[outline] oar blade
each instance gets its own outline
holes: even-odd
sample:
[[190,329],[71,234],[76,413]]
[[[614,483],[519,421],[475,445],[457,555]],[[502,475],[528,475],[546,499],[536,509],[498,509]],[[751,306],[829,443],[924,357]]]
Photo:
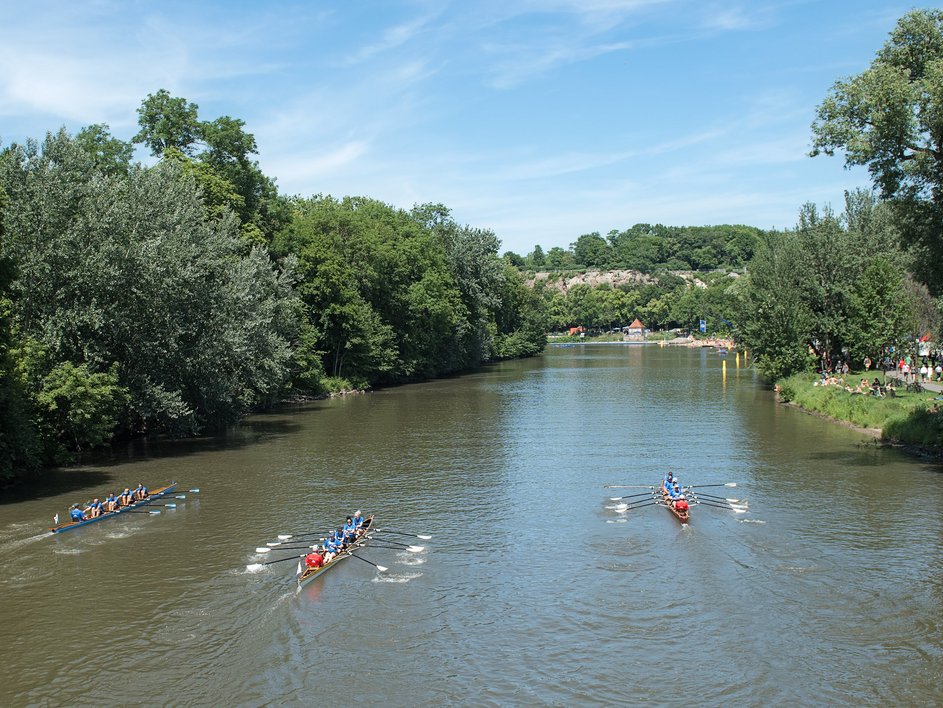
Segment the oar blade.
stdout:
[[281,545],[283,544],[279,541],[280,542],[267,542],[266,545],[273,548]]
[[429,535],[417,534],[416,537],[422,540],[431,540],[433,536]]
[[379,565],[374,566],[377,568],[378,572],[385,572],[389,569],[387,567]]
[[272,552],[272,548],[266,547],[257,547],[255,550],[256,553],[265,554]]
[[280,534],[276,537],[281,541],[288,540],[292,538],[292,534]]
[[147,513],[154,515],[160,514],[162,510],[152,509],[147,511],[149,512]]
[[245,567],[248,572],[255,573],[259,572],[264,569],[264,565],[259,563],[250,564]]
[[409,552],[416,553],[418,553],[423,551],[425,547],[423,546],[419,546],[411,545],[404,549]]

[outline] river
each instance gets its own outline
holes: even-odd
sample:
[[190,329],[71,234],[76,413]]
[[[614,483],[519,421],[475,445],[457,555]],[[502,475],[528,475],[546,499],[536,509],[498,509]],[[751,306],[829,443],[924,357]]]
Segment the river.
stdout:
[[[117,450],[114,462],[57,474],[52,495],[5,500],[0,528],[0,704],[9,705],[335,706],[374,701],[387,705],[927,705],[943,703],[943,527],[936,513],[943,495],[941,468],[874,444],[867,436],[775,403],[748,367],[712,350],[633,345],[549,347],[543,357],[492,366],[473,374],[320,402],[253,417],[223,438]],[[418,553],[373,547],[361,554],[387,572],[350,558],[298,592],[291,560],[250,573],[246,566],[298,552],[254,553],[281,533],[327,530],[357,508],[376,515],[378,526],[397,532],[431,534],[433,540],[387,537],[425,547]],[[43,531],[69,504],[143,481],[152,487],[176,479],[185,498],[158,514],[127,515],[53,537]],[[696,505],[686,527],[657,505],[621,512],[608,497],[645,491],[604,485],[653,485],[670,466],[686,484],[737,484],[703,491],[749,500],[747,513]]]

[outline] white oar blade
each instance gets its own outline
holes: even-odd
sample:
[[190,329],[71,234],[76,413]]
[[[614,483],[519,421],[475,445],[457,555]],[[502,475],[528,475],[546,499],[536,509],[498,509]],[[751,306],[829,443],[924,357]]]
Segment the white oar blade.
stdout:
[[156,515],[161,513],[161,511],[160,510],[152,509],[153,510],[149,510],[149,513],[153,515]]
[[385,572],[389,569],[388,568],[380,565],[376,565],[378,572]]
[[410,545],[412,546],[408,546],[405,550],[406,550],[413,553],[418,553],[423,551],[424,550],[424,546],[418,546]]
[[167,508],[174,509],[178,506],[177,505],[176,503],[169,503],[165,505],[166,507]]
[[184,494],[179,494],[174,496],[174,498],[179,499],[186,499],[186,495]]
[[262,564],[250,564],[246,566],[246,570],[253,573],[261,571],[265,566]]
[[429,535],[417,534],[417,538],[424,540],[431,540],[433,536]]
[[282,541],[291,539],[293,535],[289,534],[281,534],[277,536],[278,539]]
[[267,542],[266,546],[272,547],[276,547],[281,545],[283,544],[279,541],[275,542]]
[[737,487],[737,483],[727,483],[723,486],[732,488],[734,487]]
[[255,550],[256,553],[269,553],[273,550],[272,549],[268,547],[257,547]]
[[192,493],[199,493],[200,491],[200,489],[198,488],[195,488],[187,490]]

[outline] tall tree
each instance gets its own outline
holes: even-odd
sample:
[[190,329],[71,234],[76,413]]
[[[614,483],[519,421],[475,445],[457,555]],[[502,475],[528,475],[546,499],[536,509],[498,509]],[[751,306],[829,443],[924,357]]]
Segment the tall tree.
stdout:
[[202,137],[202,127],[198,119],[198,105],[180,97],[174,97],[165,89],[160,89],[154,94],[149,94],[138,109],[139,121],[141,129],[133,139],[133,143],[143,143],[151,150],[152,156],[161,157],[166,149],[175,148],[187,155],[193,155],[195,143]]
[[839,80],[819,107],[812,127],[813,139],[812,155],[832,154],[839,149],[844,150],[846,166],[866,166],[884,198],[892,201],[902,226],[901,236],[918,250],[914,266],[935,293],[943,292],[943,132],[943,10],[913,10],[901,18],[885,44],[867,70],[851,78]]

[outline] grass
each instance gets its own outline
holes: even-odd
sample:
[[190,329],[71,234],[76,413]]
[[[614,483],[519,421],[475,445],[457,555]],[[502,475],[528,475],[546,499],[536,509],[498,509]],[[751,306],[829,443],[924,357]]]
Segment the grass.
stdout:
[[[908,393],[900,390],[894,397],[881,398],[870,395],[852,394],[840,387],[830,386],[822,387],[814,385],[819,377],[813,374],[798,374],[778,382],[780,399],[792,403],[804,409],[816,412],[861,427],[881,430],[883,438],[890,441],[943,448],[943,413],[936,392]],[[855,382],[867,376],[867,372],[849,373],[846,381]]]

